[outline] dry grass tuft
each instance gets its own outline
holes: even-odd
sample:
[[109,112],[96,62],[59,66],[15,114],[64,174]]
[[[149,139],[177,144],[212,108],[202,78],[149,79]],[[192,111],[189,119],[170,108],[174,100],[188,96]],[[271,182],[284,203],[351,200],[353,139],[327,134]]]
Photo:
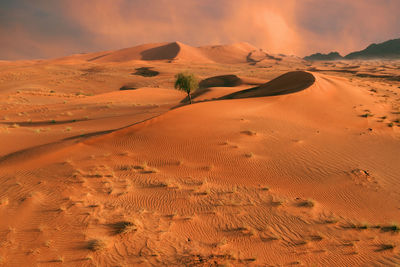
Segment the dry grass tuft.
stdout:
[[336,218],[332,216],[333,217],[329,217],[327,218],[322,220],[322,223],[327,224],[334,224],[338,223],[339,219]]
[[64,262],[64,257],[61,256],[56,259],[52,261],[54,262]]
[[381,229],[382,231],[387,232],[400,232],[400,226],[397,224],[390,224],[392,225],[382,226]]
[[277,207],[281,206],[285,203],[284,202],[283,200],[272,200],[271,203],[272,206]]
[[370,228],[369,224],[366,223],[356,224],[351,223],[347,228],[355,229],[360,230],[365,230]]
[[360,116],[364,118],[372,117],[374,115],[370,113],[366,113],[361,115]]
[[157,173],[160,171],[158,169],[150,167],[145,161],[142,165],[136,165],[130,168],[138,171],[139,171],[144,174],[148,174]]
[[380,247],[375,251],[381,252],[379,251],[384,251],[391,250],[395,249],[396,245],[392,243],[385,243],[378,246]]
[[132,232],[137,231],[137,227],[134,223],[127,221],[120,221],[122,222],[118,222],[112,225],[113,230],[114,228],[114,233],[117,234],[124,234]]
[[315,202],[312,200],[306,200],[301,202],[297,205],[300,207],[304,207],[311,208],[315,206]]
[[106,248],[106,243],[104,241],[96,239],[92,240],[90,240],[87,245],[87,249],[91,250],[92,251],[98,251],[103,249]]
[[249,130],[244,130],[246,131],[242,131],[241,133],[249,136],[255,136],[257,133],[253,131]]

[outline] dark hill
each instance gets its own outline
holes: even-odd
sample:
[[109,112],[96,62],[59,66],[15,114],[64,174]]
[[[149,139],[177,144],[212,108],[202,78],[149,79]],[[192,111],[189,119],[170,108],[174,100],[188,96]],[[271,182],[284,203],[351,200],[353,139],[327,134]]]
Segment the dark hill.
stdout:
[[337,52],[332,52],[328,54],[323,54],[319,53],[313,54],[309,56],[304,57],[305,60],[312,61],[323,61],[340,60],[344,58]]
[[382,43],[376,44],[372,44],[365,49],[361,51],[351,53],[346,56],[345,55],[345,59],[396,59],[400,58],[400,39],[394,39]]

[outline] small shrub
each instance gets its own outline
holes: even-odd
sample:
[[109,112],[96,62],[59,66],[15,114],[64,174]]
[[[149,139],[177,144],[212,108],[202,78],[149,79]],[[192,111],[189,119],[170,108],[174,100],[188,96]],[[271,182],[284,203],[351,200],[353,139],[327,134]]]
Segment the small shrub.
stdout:
[[243,131],[240,133],[251,136],[255,136],[256,134],[256,132],[250,130],[247,130]]
[[127,221],[120,221],[122,222],[118,222],[112,225],[113,230],[114,228],[114,233],[117,234],[123,234],[135,231],[137,231],[137,227],[134,223]]
[[246,152],[245,157],[250,158],[252,158],[254,156],[252,152],[248,153],[247,154]]
[[301,202],[297,205],[300,207],[304,207],[311,208],[315,206],[315,202],[312,200],[306,200]]
[[378,250],[376,251],[380,251],[393,250],[396,246],[395,244],[387,243],[383,244],[380,245]]
[[368,117],[372,117],[374,115],[370,113],[364,113],[366,114],[362,114],[361,117],[368,118]]
[[64,262],[64,257],[61,256],[59,257],[55,260],[53,261],[56,262]]
[[385,232],[400,232],[400,226],[396,224],[391,224],[393,225],[389,225],[381,227],[381,230]]
[[87,248],[92,251],[98,251],[104,249],[106,246],[105,242],[101,240],[95,239],[94,240],[90,240],[87,245]]
[[175,85],[175,89],[177,89],[186,92],[188,96],[191,105],[192,103],[191,93],[198,89],[199,85],[199,83],[197,79],[194,74],[186,72],[187,73],[179,73],[174,77],[176,78]]
[[349,225],[344,228],[347,228],[359,230],[365,230],[370,228],[370,227],[367,223],[363,223],[359,224],[350,223]]

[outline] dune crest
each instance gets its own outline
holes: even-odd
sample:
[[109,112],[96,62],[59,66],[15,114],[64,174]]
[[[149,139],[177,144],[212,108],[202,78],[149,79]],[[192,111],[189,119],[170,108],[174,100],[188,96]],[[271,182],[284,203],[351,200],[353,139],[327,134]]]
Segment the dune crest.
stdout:
[[219,75],[221,76],[216,76],[204,79],[199,84],[200,88],[217,87],[234,87],[242,84],[243,82],[240,78],[235,75]]
[[[118,50],[114,51],[108,51],[83,54],[77,54],[52,60],[56,62],[73,63],[76,61],[84,61],[96,63],[118,63],[139,60],[147,61],[170,60],[174,60],[201,63],[215,63],[228,64],[247,63],[250,55],[259,49],[247,43],[239,43],[228,45],[220,45],[193,47],[179,42],[172,42],[170,43],[158,43],[146,44]],[[266,53],[261,55],[260,60],[271,57]]]
[[265,84],[252,88],[233,93],[229,95],[222,97],[222,99],[236,99],[240,98],[263,97],[268,96],[281,95],[293,93],[303,90],[311,86],[315,81],[315,77],[311,73],[302,71],[292,71],[294,72],[289,72],[282,75]]

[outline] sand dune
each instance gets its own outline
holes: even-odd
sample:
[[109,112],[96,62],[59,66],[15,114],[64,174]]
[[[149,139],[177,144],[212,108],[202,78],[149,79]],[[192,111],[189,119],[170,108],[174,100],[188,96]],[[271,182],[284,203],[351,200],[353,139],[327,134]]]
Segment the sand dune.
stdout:
[[238,44],[229,45],[207,46],[199,47],[199,50],[209,58],[215,62],[220,63],[232,64],[237,63],[242,63],[247,62],[247,57],[251,51],[257,50],[255,47],[247,43],[236,43]]
[[296,71],[284,74],[269,82],[265,84],[249,89],[237,92],[223,97],[223,99],[235,99],[242,98],[259,97],[279,95],[288,94],[300,91],[306,89],[314,83],[315,79],[313,75],[309,73],[301,71]]
[[203,55],[197,49],[178,42],[171,43],[159,44],[144,45],[131,48],[123,49],[103,56],[92,60],[93,61],[104,63],[107,62],[124,62],[134,60],[144,60],[148,61],[159,60],[190,60],[192,61],[209,63],[211,61]]
[[[194,47],[178,42],[173,42],[171,43],[164,43],[146,44],[114,51],[109,51],[74,55],[53,60],[56,62],[72,63],[76,61],[84,61],[100,63],[122,62],[126,62],[138,60],[150,61],[161,60],[176,60],[200,63],[227,63],[225,64],[243,63],[247,62],[251,53],[258,50],[253,46],[246,43],[241,43],[230,45],[206,46],[198,47]],[[260,57],[260,60],[270,57],[266,54]]]
[[[256,85],[260,85],[266,82],[261,79],[257,79],[246,77],[239,77],[235,75],[231,74],[232,75],[222,75],[211,77],[205,79],[200,81],[199,86],[200,88],[192,94],[192,98],[195,102],[211,100],[214,100],[236,92],[249,89],[249,87]],[[180,102],[186,103],[190,100],[187,97]]]
[[200,81],[199,85],[201,88],[216,87],[234,87],[242,84],[243,83],[241,79],[235,75],[222,75],[220,76],[216,76],[205,79],[204,80]]
[[[9,266],[214,266],[292,266],[394,266],[399,264],[399,213],[400,133],[398,87],[396,81],[373,76],[363,77],[342,70],[374,69],[376,76],[388,71],[396,75],[399,62],[362,62],[350,66],[344,62],[329,65],[285,59],[272,66],[246,61],[246,55],[254,49],[245,44],[223,47],[191,48],[179,43],[145,45],[130,49],[75,56],[57,61],[1,64],[0,87],[0,265]],[[174,74],[189,69],[201,77],[205,84],[195,96],[193,105],[183,105],[186,94],[173,89]],[[154,76],[136,75],[135,70],[148,67],[160,74]],[[124,85],[136,90],[118,90]],[[311,68],[322,71],[304,71]]]

